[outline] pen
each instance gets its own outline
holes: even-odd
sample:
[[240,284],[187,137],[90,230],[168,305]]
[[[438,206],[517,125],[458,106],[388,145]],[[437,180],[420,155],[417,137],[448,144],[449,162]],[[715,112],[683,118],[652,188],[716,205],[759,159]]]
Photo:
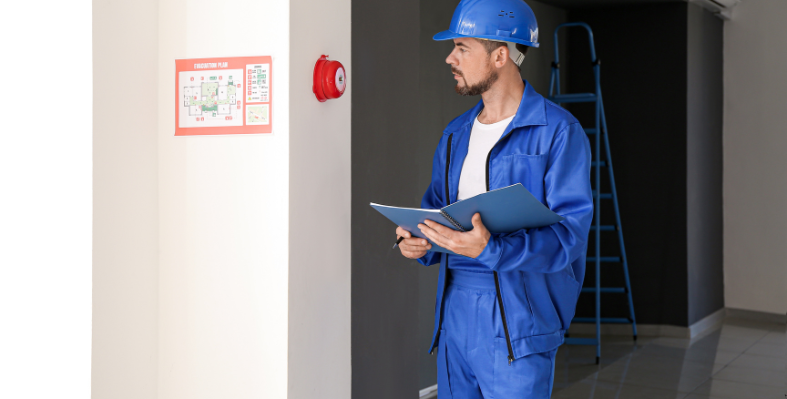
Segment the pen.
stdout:
[[392,249],[394,249],[402,242],[405,237],[404,236],[400,236],[397,240],[395,244],[393,245]]

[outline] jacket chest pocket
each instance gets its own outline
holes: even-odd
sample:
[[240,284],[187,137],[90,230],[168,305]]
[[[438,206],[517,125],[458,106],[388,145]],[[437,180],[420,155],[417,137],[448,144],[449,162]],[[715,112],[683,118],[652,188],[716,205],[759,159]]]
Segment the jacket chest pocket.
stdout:
[[509,180],[508,185],[522,183],[537,199],[546,204],[545,195],[544,180],[548,157],[548,153],[536,155],[515,154],[502,157],[501,161],[503,170],[507,168],[507,172]]

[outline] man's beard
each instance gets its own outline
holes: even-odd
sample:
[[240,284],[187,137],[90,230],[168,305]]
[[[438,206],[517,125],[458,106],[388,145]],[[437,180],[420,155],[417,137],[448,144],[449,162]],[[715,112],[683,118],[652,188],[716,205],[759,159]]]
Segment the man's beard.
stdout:
[[[470,86],[468,85],[466,80],[463,75],[460,75],[466,84],[461,88],[458,81],[455,88],[456,93],[463,96],[474,96],[482,94],[490,89],[492,85],[496,82],[499,77],[499,75],[496,70],[492,68],[488,76],[480,82],[474,85]],[[459,74],[457,70],[453,70],[454,74]]]

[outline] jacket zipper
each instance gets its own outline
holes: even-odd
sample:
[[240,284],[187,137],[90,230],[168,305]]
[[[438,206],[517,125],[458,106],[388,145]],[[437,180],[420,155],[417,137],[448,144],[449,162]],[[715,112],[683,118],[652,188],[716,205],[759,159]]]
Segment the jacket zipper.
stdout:
[[[448,139],[447,146],[447,150],[445,172],[445,178],[444,176],[445,184],[445,199],[446,207],[450,202],[449,182],[448,177],[449,169],[451,153],[452,138],[453,134],[450,134]],[[436,339],[435,337],[435,344],[439,341],[440,331],[438,328]],[[446,255],[446,272],[448,268],[448,258]],[[434,354],[434,346],[430,349],[430,354]],[[437,316],[440,317],[440,315]]]
[[450,203],[449,178],[449,170],[451,154],[452,138],[453,134],[450,134],[447,143],[447,153],[446,157],[445,176],[445,200],[446,206],[451,204]]
[[[495,281],[496,291],[504,329],[508,352],[508,362],[510,366],[514,359],[512,346],[510,338],[508,326],[502,299],[498,274],[495,270],[493,273]],[[490,190],[489,177],[489,167],[491,154],[497,144],[496,143],[489,152],[486,161],[486,188],[488,192]],[[512,133],[513,129],[500,139],[498,143],[507,138]]]

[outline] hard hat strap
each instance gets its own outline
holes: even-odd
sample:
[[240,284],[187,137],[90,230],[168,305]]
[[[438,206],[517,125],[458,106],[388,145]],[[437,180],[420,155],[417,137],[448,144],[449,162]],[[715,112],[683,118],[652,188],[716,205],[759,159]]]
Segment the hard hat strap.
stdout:
[[[516,47],[516,43],[510,42],[505,42],[509,51],[509,56],[515,64],[519,67],[525,59],[525,55],[519,51]],[[490,40],[483,38],[475,38],[481,40]]]
[[509,51],[509,55],[510,57],[517,66],[521,66],[522,63],[525,58],[525,55],[519,51],[516,47],[516,44],[511,42],[506,42]]

